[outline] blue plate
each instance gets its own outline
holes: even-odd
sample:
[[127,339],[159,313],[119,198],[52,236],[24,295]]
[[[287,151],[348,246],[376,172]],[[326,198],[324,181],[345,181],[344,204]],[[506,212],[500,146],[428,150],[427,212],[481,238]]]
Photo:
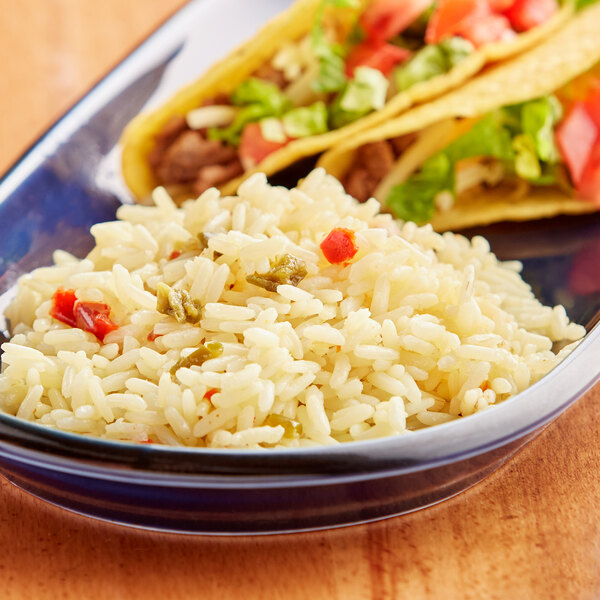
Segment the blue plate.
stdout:
[[[600,310],[600,287],[596,275],[600,252],[600,219],[588,216],[522,224],[504,224],[468,232],[485,234],[501,258],[518,258],[525,263],[524,275],[544,303],[564,303],[572,319],[588,325],[589,333],[572,355],[529,390],[485,412],[465,419],[399,437],[344,445],[332,448],[256,451],[185,449],[121,443],[50,430],[0,413],[0,471],[16,485],[52,503],[89,516],[148,529],[215,534],[271,533],[338,526],[388,517],[428,506],[466,489],[497,468],[589,388],[600,374],[600,328],[593,326]],[[0,183],[0,312],[7,303],[18,275],[51,262],[52,251],[60,247],[83,257],[93,244],[88,229],[93,223],[113,219],[119,203],[128,199],[101,173],[125,125],[140,109],[170,73],[193,22],[201,22],[202,60],[208,63],[235,41],[252,33],[260,21],[288,5],[288,0],[262,0],[249,3],[232,0],[203,0],[188,5],[163,26],[97,86],[30,149]]]

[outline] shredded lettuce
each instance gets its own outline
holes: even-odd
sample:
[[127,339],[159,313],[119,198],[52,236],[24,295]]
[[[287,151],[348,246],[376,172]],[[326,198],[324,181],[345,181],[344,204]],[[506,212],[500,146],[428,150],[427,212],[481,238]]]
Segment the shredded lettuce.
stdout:
[[259,121],[262,136],[265,140],[277,143],[285,143],[287,140],[286,132],[284,130],[283,124],[281,119],[274,117],[268,117]]
[[291,105],[290,101],[277,85],[271,82],[256,78],[249,78],[240,84],[234,91],[231,97],[232,103],[237,106],[243,106],[253,104],[258,104],[271,111],[274,115],[279,114],[288,109]]
[[400,218],[421,223],[429,221],[435,212],[435,198],[439,192],[454,190],[455,176],[455,166],[457,162],[471,157],[484,156],[493,157],[503,161],[511,161],[514,156],[511,135],[504,125],[500,113],[496,112],[488,115],[476,123],[471,130],[453,142],[445,149],[425,161],[420,172],[412,176],[404,183],[393,187],[386,201],[394,214]]
[[208,133],[208,138],[222,140],[236,147],[239,143],[242,131],[247,123],[259,121],[268,117],[279,117],[291,108],[292,103],[280,89],[277,85],[257,78],[251,78],[246,80],[235,89],[231,97],[232,104],[242,107],[230,127],[222,128],[211,128]]
[[319,93],[328,93],[341,90],[348,80],[345,71],[345,58],[347,50],[343,45],[330,42],[327,37],[323,23],[325,11],[328,7],[341,8],[359,8],[359,0],[322,0],[314,18],[314,23],[311,34],[311,49],[319,61],[319,74],[316,80],[312,82],[313,89]]
[[385,106],[387,90],[389,85],[387,78],[378,70],[370,67],[362,66],[355,69],[353,79],[349,81],[343,91],[339,94],[330,107],[330,123],[333,129],[342,127],[375,110],[379,110]]
[[542,160],[549,163],[555,163],[561,159],[554,140],[554,129],[556,125],[562,118],[563,113],[561,104],[555,96],[548,96],[523,104],[521,110],[521,125],[523,133],[530,136],[534,144],[537,156]]
[[598,0],[576,0],[575,5],[576,12],[590,5],[595,3]]
[[299,138],[322,134],[328,131],[328,114],[326,105],[322,102],[317,102],[308,107],[302,107],[293,109],[285,114],[282,119],[285,133],[292,138]]
[[425,162],[420,173],[416,174],[403,184],[393,187],[387,199],[386,203],[395,216],[406,221],[413,221],[420,224],[431,220],[435,210],[435,197],[440,192],[454,187],[454,169],[448,156],[443,153],[439,153]]
[[517,105],[505,107],[487,115],[475,124],[471,130],[453,142],[443,150],[425,161],[420,172],[412,176],[404,183],[393,187],[387,199],[387,204],[397,217],[421,223],[430,220],[434,213],[436,196],[443,191],[454,192],[456,164],[462,160],[474,157],[488,157],[502,161],[508,173],[513,173],[536,185],[548,185],[556,183],[560,171],[554,167],[561,159],[554,142],[554,130],[562,115],[561,105],[555,97],[547,96]]
[[406,90],[416,83],[428,80],[438,75],[446,73],[454,67],[473,51],[473,45],[465,39],[458,37],[452,37],[437,44],[427,45],[416,53],[410,60],[396,69],[394,74],[396,85],[399,91]]
[[539,178],[542,172],[541,166],[532,137],[526,134],[521,134],[514,137],[512,142],[515,155],[514,162],[515,172],[525,179],[533,180]]
[[475,50],[471,42],[461,37],[456,36],[441,41],[439,45],[445,55],[447,63],[448,69],[449,70],[457,65]]

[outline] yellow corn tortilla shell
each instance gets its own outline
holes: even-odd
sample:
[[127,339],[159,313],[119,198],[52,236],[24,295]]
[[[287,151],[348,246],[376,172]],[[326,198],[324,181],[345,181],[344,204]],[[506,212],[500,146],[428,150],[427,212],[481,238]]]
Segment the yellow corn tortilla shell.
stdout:
[[[369,131],[365,131],[324,154],[317,164],[342,180],[353,162],[357,149],[366,144],[424,130],[448,119],[480,117],[503,106],[515,104],[553,93],[576,77],[592,68],[600,59],[600,36],[597,31],[600,20],[600,4],[595,4],[578,14],[557,33],[528,52],[495,67],[443,97],[415,108]],[[510,202],[500,197],[492,197],[492,191],[483,191],[476,201],[461,203],[460,198],[453,208],[434,217],[433,226],[439,230],[455,229],[507,220],[530,220],[562,214],[588,213],[600,208],[588,202],[572,198],[564,192],[553,188],[538,189],[517,202]],[[384,204],[386,198],[376,198]]]
[[[227,57],[216,64],[199,80],[184,88],[158,110],[141,114],[128,125],[121,139],[123,177],[136,198],[145,199],[158,183],[146,159],[153,147],[155,136],[173,115],[183,115],[202,104],[203,100],[222,93],[228,94],[275,54],[284,43],[298,39],[309,32],[321,0],[297,0],[290,8],[266,25],[255,37],[241,45]],[[439,96],[461,85],[475,75],[487,64],[496,62],[527,50],[555,31],[569,19],[573,11],[572,2],[568,3],[544,25],[519,35],[511,41],[486,45],[471,54],[450,72],[416,84],[404,92],[396,94],[382,109],[339,129],[317,136],[296,140],[270,155],[258,165],[241,176],[221,186],[222,193],[234,193],[241,182],[256,172],[275,173],[302,158],[320,153],[407,110],[412,106]]]
[[513,200],[508,200],[497,194],[491,193],[473,198],[460,198],[450,210],[436,213],[431,223],[435,231],[452,231],[475,226],[481,226],[503,221],[526,221],[552,217],[560,215],[572,215],[589,213],[597,211],[599,207],[591,202],[577,199],[554,187],[532,189],[526,197]]

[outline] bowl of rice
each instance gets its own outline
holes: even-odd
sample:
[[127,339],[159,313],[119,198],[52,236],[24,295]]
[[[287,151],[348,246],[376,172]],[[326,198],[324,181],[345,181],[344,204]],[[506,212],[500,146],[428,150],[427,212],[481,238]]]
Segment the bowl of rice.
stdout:
[[570,321],[563,306],[543,306],[520,276],[518,261],[498,261],[484,238],[435,233],[431,227],[396,222],[373,200],[360,204],[346,194],[339,182],[318,168],[293,189],[271,186],[260,173],[241,185],[237,195],[224,197],[214,188],[178,207],[163,188],[155,189],[152,206],[122,205],[113,220],[91,226],[95,245],[83,259],[58,249],[53,252],[53,263],[19,277],[4,311],[12,338],[2,345],[0,384],[0,454],[13,481],[36,494],[77,511],[143,527],[215,533],[288,531],[357,522],[405,512],[436,502],[468,487],[499,465],[593,380],[597,371],[578,377],[597,337]]
[[[343,193],[339,183],[316,170],[293,190],[270,186],[260,174],[244,183],[235,197],[221,197],[214,189],[178,208],[164,190],[156,190],[150,207],[133,206],[106,169],[122,130],[155,92],[165,95],[183,71],[171,68],[196,20],[215,35],[192,37],[206,46],[192,56],[191,68],[202,69],[232,42],[230,23],[216,2],[189,3],[133,53],[52,128],[0,182],[0,362],[0,472],[14,484],[48,502],[88,516],[141,528],[197,534],[261,534],[325,528],[376,520],[429,506],[467,489],[498,468],[587,390],[599,376],[600,329],[594,326],[600,307],[596,278],[598,219],[565,220],[542,235],[517,227],[484,231],[500,261],[482,236],[438,235],[430,229],[396,223],[372,201],[360,205]],[[246,28],[276,9],[272,2],[256,5],[240,23]],[[581,270],[576,264],[579,255],[589,265]]]

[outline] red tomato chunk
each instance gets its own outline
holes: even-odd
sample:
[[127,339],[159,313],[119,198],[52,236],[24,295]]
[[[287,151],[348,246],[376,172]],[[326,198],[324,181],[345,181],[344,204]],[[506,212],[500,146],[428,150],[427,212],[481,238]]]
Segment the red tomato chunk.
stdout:
[[397,64],[405,61],[411,56],[411,52],[404,48],[391,44],[376,42],[363,42],[354,49],[347,58],[346,67],[346,72],[349,77],[353,76],[355,68],[359,66],[367,66],[378,70],[387,76]]
[[86,302],[82,302],[78,301],[75,294],[75,290],[65,290],[59,287],[53,296],[50,315],[56,319],[72,327],[76,327],[94,334],[102,342],[105,336],[110,332],[118,329],[118,326],[109,319],[110,307],[104,303]]
[[[457,35],[463,36],[469,39],[465,33],[471,30],[478,22],[486,19],[491,13],[490,5],[484,0],[439,0],[437,7],[430,20],[426,32],[425,39],[428,44],[432,44],[437,43],[446,38]],[[481,33],[477,38],[482,38]]]
[[576,188],[581,184],[583,174],[591,156],[598,137],[598,130],[592,118],[583,102],[575,102],[557,129],[556,134],[556,141],[562,156],[566,163]]
[[327,261],[333,264],[342,263],[353,258],[358,251],[358,247],[355,242],[355,235],[353,231],[345,228],[334,228],[320,244],[321,249]]
[[410,25],[432,4],[434,0],[373,0],[361,15],[360,22],[370,40],[387,41],[400,33]]
[[558,11],[558,5],[557,0],[516,0],[505,13],[515,30],[520,32],[529,30],[542,24],[548,21],[552,15]]
[[238,152],[241,160],[246,168],[250,168],[263,160],[269,155],[285,146],[292,139],[289,139],[284,142],[275,142],[264,139],[259,122],[251,122],[244,127]]

